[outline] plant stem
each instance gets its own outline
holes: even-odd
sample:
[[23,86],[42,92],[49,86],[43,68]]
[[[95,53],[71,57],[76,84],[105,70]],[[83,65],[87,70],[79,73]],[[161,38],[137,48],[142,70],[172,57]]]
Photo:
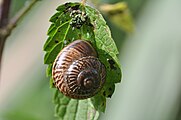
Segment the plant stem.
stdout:
[[8,21],[8,17],[10,8],[11,0],[3,0],[1,5],[2,5],[0,9],[1,9],[0,18],[0,69],[1,67],[1,60],[4,46],[5,42],[5,36],[3,35],[4,33],[3,28],[7,25]]
[[10,8],[11,0],[3,0],[1,8],[0,22],[0,28],[1,28],[7,25],[8,21],[8,17]]
[[[32,0],[29,4],[29,5],[24,6],[14,17],[7,22],[7,19],[9,14],[9,10],[10,2],[12,0],[3,0],[2,8],[1,13],[1,17],[0,21],[1,19],[0,26],[0,73],[1,71],[1,62],[2,58],[3,50],[5,43],[6,39],[10,34],[13,29],[16,25],[19,20],[27,13],[38,0]],[[2,17],[3,16],[5,17]]]
[[83,6],[85,5],[86,1],[87,0],[82,0],[81,2]]

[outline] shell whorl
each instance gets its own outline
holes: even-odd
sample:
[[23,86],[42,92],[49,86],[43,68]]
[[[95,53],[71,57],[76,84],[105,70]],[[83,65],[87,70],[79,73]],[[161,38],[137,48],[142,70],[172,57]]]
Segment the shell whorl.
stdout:
[[63,94],[72,98],[79,99],[83,99],[91,97],[95,95],[102,87],[105,81],[105,78],[106,74],[104,65],[101,63],[97,57],[97,54],[95,50],[91,45],[90,43],[83,40],[76,40],[61,50],[54,62],[52,69],[52,74],[54,82],[54,84]]

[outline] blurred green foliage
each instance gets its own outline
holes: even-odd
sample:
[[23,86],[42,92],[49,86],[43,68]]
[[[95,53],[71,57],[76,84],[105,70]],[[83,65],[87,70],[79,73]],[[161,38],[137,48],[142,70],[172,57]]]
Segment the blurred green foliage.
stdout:
[[119,2],[126,2],[127,3],[129,8],[130,8],[130,10],[135,18],[137,15],[138,15],[142,8],[148,0],[100,0],[101,3],[111,3],[111,4]]
[[[119,2],[126,2],[128,4],[128,8],[129,8],[131,13],[133,16],[134,21],[136,21],[137,17],[141,11],[141,10],[144,6],[148,0],[100,0],[100,4],[109,3],[111,4]],[[124,42],[126,38],[129,34],[126,33],[117,26],[112,23],[109,19],[109,17],[105,15],[104,17],[105,17],[107,23],[111,30],[112,36],[115,41],[116,44],[119,50],[121,49]]]
[[10,12],[9,17],[12,18],[22,7],[23,9],[23,5],[24,6],[26,2],[30,1],[31,0],[11,0]]
[[44,77],[38,77],[38,73],[39,75],[38,71],[37,73],[34,77],[28,78],[28,86],[21,86],[23,84],[20,84],[21,88],[23,90],[17,90],[11,93],[14,94],[10,97],[12,98],[9,103],[9,104],[6,109],[2,110],[1,108],[0,112],[0,119],[7,120],[49,120],[54,119],[54,115],[53,117],[54,111],[54,107],[52,103],[52,99],[53,93],[54,92],[50,91],[49,86],[48,79]]

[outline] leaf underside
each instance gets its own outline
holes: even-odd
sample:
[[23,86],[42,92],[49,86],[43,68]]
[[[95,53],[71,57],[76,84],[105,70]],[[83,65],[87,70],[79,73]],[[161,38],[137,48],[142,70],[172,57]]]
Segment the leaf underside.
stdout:
[[[101,14],[95,9],[88,6],[84,6],[79,3],[66,3],[57,7],[57,11],[50,19],[51,24],[47,32],[48,38],[44,45],[44,51],[46,51],[44,58],[44,63],[48,65],[47,69],[46,74],[51,77],[50,82],[50,86],[53,87],[53,82],[51,72],[52,74],[52,65],[56,57],[61,50],[63,48],[70,43],[75,40],[80,39],[90,41],[93,46],[97,51],[99,60],[105,65],[106,69],[106,81],[102,89],[98,94],[93,97],[89,99],[81,100],[77,100],[69,98],[65,96],[56,89],[54,100],[56,107],[55,114],[59,119],[66,120],[70,119],[75,120],[97,120],[99,116],[100,111],[104,112],[106,107],[106,98],[111,97],[113,93],[115,88],[115,83],[121,82],[121,71],[118,58],[117,57],[118,53],[119,53],[113,39],[112,39],[110,30]],[[74,12],[74,16],[72,11],[80,11],[85,13],[85,16],[81,16],[80,18],[74,18],[78,13]]]

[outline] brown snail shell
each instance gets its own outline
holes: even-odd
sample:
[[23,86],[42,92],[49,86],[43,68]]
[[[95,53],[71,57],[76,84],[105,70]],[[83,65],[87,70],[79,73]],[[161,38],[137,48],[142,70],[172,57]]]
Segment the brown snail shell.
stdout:
[[75,99],[85,99],[94,96],[102,87],[105,81],[106,72],[105,69],[104,65],[101,63],[97,57],[97,54],[95,50],[91,45],[89,42],[82,40],[76,40],[61,50],[54,62],[52,69],[52,74],[54,82],[54,85],[65,95]]

